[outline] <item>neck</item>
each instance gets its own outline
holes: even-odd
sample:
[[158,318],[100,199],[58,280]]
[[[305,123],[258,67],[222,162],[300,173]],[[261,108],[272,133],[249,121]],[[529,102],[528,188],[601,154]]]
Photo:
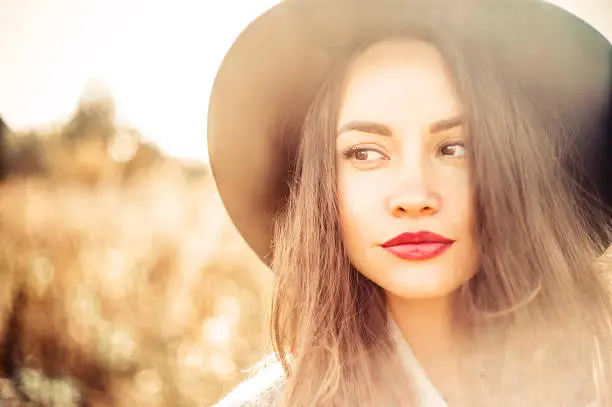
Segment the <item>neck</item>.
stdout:
[[448,386],[448,376],[456,374],[457,350],[457,342],[454,330],[453,315],[453,296],[429,299],[405,299],[387,294],[387,305],[391,316],[395,321],[403,336],[434,386],[444,393]]
[[415,299],[405,299],[388,294],[387,303],[390,313],[417,357],[421,351],[428,354],[428,349],[435,349],[437,354],[441,349],[447,348],[451,344],[454,332],[453,325],[453,302],[451,296],[437,298]]

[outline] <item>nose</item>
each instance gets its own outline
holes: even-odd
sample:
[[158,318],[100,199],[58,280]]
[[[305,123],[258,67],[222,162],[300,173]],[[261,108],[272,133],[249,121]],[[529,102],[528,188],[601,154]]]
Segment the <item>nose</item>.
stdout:
[[413,170],[411,175],[404,178],[393,193],[389,197],[387,202],[389,211],[394,217],[402,217],[406,216],[416,218],[426,216],[431,216],[437,213],[440,209],[442,202],[440,195],[431,189],[421,171]]

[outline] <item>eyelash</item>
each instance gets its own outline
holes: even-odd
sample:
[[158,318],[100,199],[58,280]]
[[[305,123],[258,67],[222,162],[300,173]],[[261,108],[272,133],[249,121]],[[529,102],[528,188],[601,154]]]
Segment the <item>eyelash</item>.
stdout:
[[343,157],[346,159],[353,159],[355,154],[358,152],[367,151],[372,151],[382,155],[386,157],[386,154],[383,153],[377,149],[372,147],[357,146],[353,146],[343,151]]

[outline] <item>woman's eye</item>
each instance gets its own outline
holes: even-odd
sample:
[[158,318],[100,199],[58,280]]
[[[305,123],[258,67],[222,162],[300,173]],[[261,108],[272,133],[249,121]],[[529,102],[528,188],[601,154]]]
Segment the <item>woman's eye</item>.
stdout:
[[345,157],[351,159],[362,162],[369,161],[374,161],[386,159],[386,156],[380,152],[374,149],[368,148],[352,148],[345,152]]
[[444,144],[440,146],[439,150],[439,154],[442,156],[457,157],[455,158],[465,157],[466,151],[464,143],[460,141],[455,141],[453,142],[449,142]]

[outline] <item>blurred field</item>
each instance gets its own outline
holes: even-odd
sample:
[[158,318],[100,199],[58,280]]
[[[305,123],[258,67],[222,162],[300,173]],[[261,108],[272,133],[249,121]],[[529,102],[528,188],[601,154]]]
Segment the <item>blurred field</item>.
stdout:
[[245,369],[262,358],[265,351],[264,314],[269,295],[269,275],[235,231],[216,195],[208,167],[173,160],[140,140],[138,133],[115,123],[112,99],[84,100],[69,123],[27,134],[7,134],[3,144],[4,176],[0,204],[0,405],[43,406],[209,406],[245,376]]

